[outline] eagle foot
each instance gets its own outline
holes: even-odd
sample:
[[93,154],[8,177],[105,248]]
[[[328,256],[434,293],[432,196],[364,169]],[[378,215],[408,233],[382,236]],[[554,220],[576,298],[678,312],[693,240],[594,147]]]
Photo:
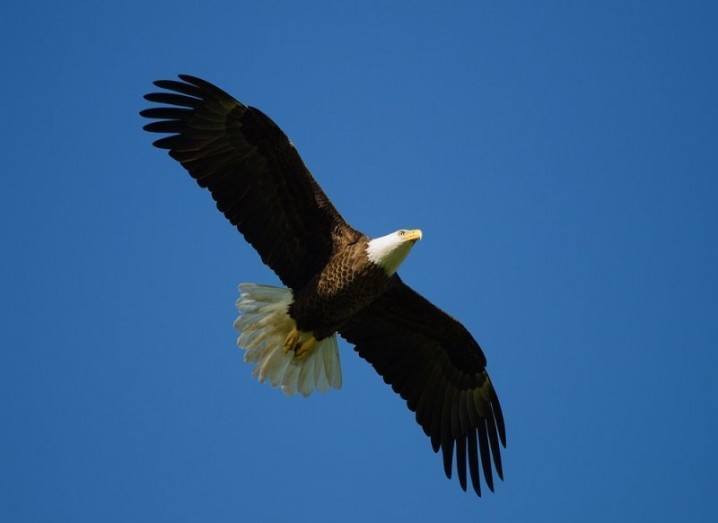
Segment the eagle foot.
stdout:
[[310,335],[310,337],[300,344],[298,349],[295,349],[295,358],[301,360],[306,358],[312,351],[316,345],[317,341],[314,335]]
[[305,359],[316,345],[317,341],[313,335],[301,342],[301,332],[295,328],[293,328],[285,339],[283,345],[285,353],[292,351],[294,352],[294,357],[299,360]]
[[289,352],[290,350],[295,351],[299,343],[300,333],[296,328],[292,328],[292,329],[286,337],[283,344],[285,353]]

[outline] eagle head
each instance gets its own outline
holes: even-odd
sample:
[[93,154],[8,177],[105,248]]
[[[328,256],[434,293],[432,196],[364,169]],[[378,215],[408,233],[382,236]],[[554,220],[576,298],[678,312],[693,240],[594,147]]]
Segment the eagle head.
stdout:
[[367,251],[367,255],[371,263],[378,265],[390,276],[394,274],[409,252],[411,248],[418,240],[422,239],[422,231],[418,229],[409,230],[405,229],[400,229],[387,235],[372,239],[368,242]]

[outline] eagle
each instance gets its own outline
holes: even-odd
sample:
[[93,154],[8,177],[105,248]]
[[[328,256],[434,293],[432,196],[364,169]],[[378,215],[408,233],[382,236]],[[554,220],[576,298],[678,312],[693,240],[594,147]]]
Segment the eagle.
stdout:
[[402,229],[372,239],[346,222],[309,171],[292,142],[270,118],[258,109],[245,105],[208,81],[182,73],[177,80],[157,80],[153,84],[161,90],[144,95],[145,100],[161,105],[141,110],[140,116],[155,120],[143,127],[147,132],[168,134],[152,143],[181,164],[200,186],[209,190],[219,210],[234,225],[286,287],[244,283],[239,285],[237,329],[237,345],[245,351],[244,360],[254,365],[253,375],[290,395],[341,388],[342,381],[337,335],[353,345],[359,356],[369,362],[391,388],[404,399],[437,453],[442,450],[444,473],[451,479],[454,461],[461,489],[467,491],[467,476],[476,494],[481,495],[480,470],[489,489],[494,490],[493,470],[503,480],[500,446],[506,447],[505,425],[499,401],[486,369],[487,362],[482,349],[465,327],[403,282],[396,271],[423,233],[418,229]]

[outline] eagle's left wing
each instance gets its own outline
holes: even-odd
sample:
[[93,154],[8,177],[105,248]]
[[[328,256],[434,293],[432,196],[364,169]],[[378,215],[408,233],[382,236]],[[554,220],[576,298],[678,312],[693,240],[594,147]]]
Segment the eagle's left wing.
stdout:
[[375,302],[360,313],[340,330],[342,336],[355,346],[360,356],[367,360],[392,388],[405,399],[410,410],[416,412],[416,420],[431,439],[434,452],[442,448],[445,474],[451,477],[454,448],[456,456],[456,467],[461,487],[466,491],[467,479],[467,461],[474,490],[481,496],[478,467],[481,462],[486,483],[493,492],[492,461],[499,477],[503,479],[499,442],[505,447],[506,441],[503,417],[497,396],[485,368],[486,359],[479,345],[462,325],[403,283],[398,276],[394,276],[389,290]]
[[145,99],[162,105],[143,110],[140,115],[157,121],[145,125],[145,131],[170,134],[154,142],[155,146],[168,151],[170,156],[182,164],[199,185],[209,190],[219,209],[257,251],[263,260],[286,285],[296,290],[301,288],[323,268],[336,247],[355,240],[361,235],[346,223],[304,164],[298,152],[281,129],[267,116],[257,109],[243,104],[213,84],[189,75],[180,75],[179,80],[159,80],[154,84],[164,91],[146,94]]

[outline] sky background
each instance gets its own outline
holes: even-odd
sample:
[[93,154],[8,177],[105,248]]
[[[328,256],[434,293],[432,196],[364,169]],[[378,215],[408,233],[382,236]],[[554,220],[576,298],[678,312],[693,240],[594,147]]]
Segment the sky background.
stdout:
[[[714,2],[220,2],[5,2],[0,7],[2,141],[0,420],[0,520],[12,522],[376,521],[717,521],[718,441],[718,230],[718,8]],[[181,168],[151,144],[138,115],[153,80],[185,72],[202,76],[273,117],[295,143],[309,167],[348,221],[371,236],[403,227],[421,227],[425,234],[400,271],[406,281],[464,323],[484,347],[507,421],[506,481],[480,500],[444,478],[441,463],[402,400],[342,341],[344,388],[308,399],[291,398],[255,381],[234,342],[236,285],[243,280],[274,284],[279,281]]]

